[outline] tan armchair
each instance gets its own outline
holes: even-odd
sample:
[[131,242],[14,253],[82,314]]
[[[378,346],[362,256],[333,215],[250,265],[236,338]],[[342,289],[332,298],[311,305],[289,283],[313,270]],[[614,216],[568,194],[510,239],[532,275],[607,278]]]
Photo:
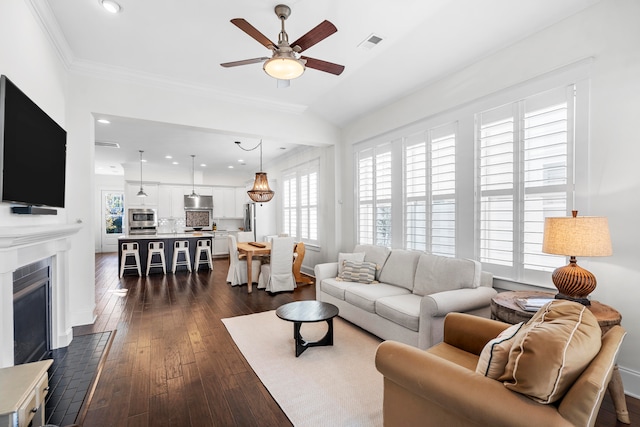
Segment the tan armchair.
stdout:
[[427,350],[423,350],[393,341],[382,342],[377,351],[375,361],[377,369],[384,375],[384,393],[383,414],[385,426],[510,426],[593,426],[613,370],[616,355],[625,333],[623,327],[615,326],[604,335],[601,350],[558,403],[547,405],[538,403],[523,395],[509,390],[500,382],[475,373],[478,358],[485,344],[510,325],[496,321],[460,313],[449,313],[444,322],[444,341]]

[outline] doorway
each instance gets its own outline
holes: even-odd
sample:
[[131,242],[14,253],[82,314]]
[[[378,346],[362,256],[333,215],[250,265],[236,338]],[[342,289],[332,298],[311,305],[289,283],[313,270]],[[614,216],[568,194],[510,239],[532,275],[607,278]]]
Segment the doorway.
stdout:
[[117,252],[118,248],[118,238],[124,234],[124,193],[121,191],[101,190],[101,210],[102,214],[101,229],[101,252]]

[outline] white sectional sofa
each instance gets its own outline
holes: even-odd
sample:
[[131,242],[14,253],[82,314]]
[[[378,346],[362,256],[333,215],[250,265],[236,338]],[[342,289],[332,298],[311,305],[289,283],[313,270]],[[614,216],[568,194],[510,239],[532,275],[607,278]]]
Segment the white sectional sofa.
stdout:
[[364,262],[373,262],[377,266],[374,283],[366,284],[339,279],[339,262],[317,264],[314,269],[316,280],[316,299],[334,304],[339,308],[339,316],[386,340],[391,339],[424,349],[428,348],[442,341],[444,317],[448,312],[461,312],[486,317],[490,317],[490,300],[498,292],[492,287],[493,279],[491,274],[481,271],[480,263],[472,260],[444,257],[420,252],[386,248],[372,245],[360,245],[355,247],[353,254],[340,254],[340,260],[345,259],[352,261],[349,267],[364,265],[352,260],[364,255]]

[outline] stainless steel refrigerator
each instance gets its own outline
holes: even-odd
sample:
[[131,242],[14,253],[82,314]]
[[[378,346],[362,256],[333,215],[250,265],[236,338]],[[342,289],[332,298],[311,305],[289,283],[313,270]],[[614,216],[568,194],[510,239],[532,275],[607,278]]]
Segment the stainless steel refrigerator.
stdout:
[[256,232],[256,208],[255,203],[245,203],[244,206],[244,214],[243,223],[244,231],[249,231],[253,232],[254,237],[253,239],[255,242],[257,237]]

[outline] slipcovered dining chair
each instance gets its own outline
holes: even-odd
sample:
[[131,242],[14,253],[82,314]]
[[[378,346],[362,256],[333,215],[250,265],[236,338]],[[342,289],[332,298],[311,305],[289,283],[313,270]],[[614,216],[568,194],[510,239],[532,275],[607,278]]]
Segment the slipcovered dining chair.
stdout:
[[[247,283],[247,260],[240,258],[237,246],[236,236],[228,235],[229,257],[230,263],[227,278],[227,282],[234,286],[235,286]],[[257,259],[252,259],[252,278],[259,278],[261,261]]]
[[273,239],[271,249],[270,264],[262,264],[257,288],[272,292],[291,291],[295,289],[296,283],[293,273],[293,259],[294,241],[292,237],[279,237]]

